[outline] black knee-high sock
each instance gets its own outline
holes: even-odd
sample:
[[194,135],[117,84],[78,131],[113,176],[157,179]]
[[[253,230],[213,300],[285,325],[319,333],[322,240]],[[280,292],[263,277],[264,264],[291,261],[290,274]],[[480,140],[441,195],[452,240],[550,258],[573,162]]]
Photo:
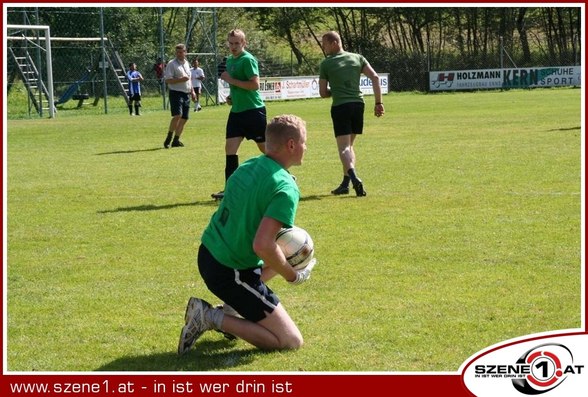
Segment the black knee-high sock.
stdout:
[[239,165],[239,160],[238,155],[227,155],[226,157],[225,178],[225,182],[231,176],[238,167]]
[[349,187],[350,179],[350,177],[346,175],[345,176],[344,174],[343,179],[341,183],[341,186],[348,187]]
[[357,176],[354,169],[352,168],[348,170],[348,173],[349,177],[354,185],[361,181]]

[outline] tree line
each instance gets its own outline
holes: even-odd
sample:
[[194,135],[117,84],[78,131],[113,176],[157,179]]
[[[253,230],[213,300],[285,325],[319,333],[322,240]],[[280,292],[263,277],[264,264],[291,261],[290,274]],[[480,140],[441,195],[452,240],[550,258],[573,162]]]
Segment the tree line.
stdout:
[[324,57],[320,44],[322,34],[330,29],[340,32],[345,50],[363,53],[379,72],[395,74],[391,81],[394,89],[423,89],[423,76],[430,70],[490,68],[501,67],[500,62],[506,62],[506,67],[553,66],[580,64],[581,38],[581,7],[300,7],[223,7],[207,8],[185,7],[106,7],[102,8],[80,7],[9,7],[7,11],[8,24],[50,24],[53,37],[97,37],[102,23],[105,33],[127,59],[131,58],[150,66],[159,53],[171,58],[175,43],[187,43],[190,52],[207,52],[213,47],[220,57],[226,55],[226,33],[233,28],[241,28],[248,34],[249,48],[264,64],[287,65],[284,71],[272,70],[267,73],[301,75],[316,74],[319,61]]

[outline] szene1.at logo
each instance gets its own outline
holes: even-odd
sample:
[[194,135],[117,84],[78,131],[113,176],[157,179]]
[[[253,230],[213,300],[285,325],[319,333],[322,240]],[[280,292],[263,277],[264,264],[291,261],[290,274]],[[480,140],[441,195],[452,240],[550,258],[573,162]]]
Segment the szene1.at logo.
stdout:
[[580,375],[584,370],[584,365],[580,365],[574,364],[573,355],[571,351],[565,346],[561,344],[544,344],[535,347],[527,351],[517,360],[516,364],[500,365],[475,365],[475,377],[488,378],[502,378],[511,379],[513,385],[515,389],[524,394],[533,395],[541,394],[552,390],[564,382],[569,376]]

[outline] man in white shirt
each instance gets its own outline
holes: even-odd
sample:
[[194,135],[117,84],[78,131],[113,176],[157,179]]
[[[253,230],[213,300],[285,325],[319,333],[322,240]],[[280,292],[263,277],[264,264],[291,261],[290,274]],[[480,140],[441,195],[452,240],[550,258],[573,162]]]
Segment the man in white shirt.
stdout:
[[170,109],[172,118],[169,127],[167,136],[164,142],[164,148],[175,147],[184,147],[183,143],[179,140],[189,116],[190,106],[190,99],[195,100],[195,92],[192,86],[190,68],[189,62],[186,59],[187,50],[185,44],[177,44],[175,47],[175,59],[168,63],[165,69],[164,76],[165,82],[169,88]]
[[196,98],[194,106],[194,111],[199,111],[202,109],[199,100],[202,87],[202,81],[204,80],[205,76],[203,69],[199,67],[199,59],[195,58],[192,62],[191,76],[192,84],[195,94]]

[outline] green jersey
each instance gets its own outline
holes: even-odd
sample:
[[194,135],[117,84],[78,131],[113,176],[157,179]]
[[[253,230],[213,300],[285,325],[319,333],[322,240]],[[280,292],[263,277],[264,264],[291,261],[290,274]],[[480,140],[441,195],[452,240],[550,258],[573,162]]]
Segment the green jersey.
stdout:
[[271,158],[261,155],[245,162],[231,175],[226,184],[224,197],[218,209],[213,215],[209,224],[203,233],[201,241],[218,261],[228,267],[238,269],[245,269],[259,267],[264,264],[253,250],[253,241],[260,223],[263,217],[270,217],[280,222],[286,227],[293,227],[300,194],[298,187],[289,172]]
[[363,102],[363,95],[361,91],[359,82],[363,68],[369,63],[362,55],[343,51],[337,54],[327,56],[321,63],[319,69],[319,78],[328,81],[331,92],[332,100],[332,106],[336,106],[344,103],[353,102]]
[[[243,81],[248,81],[254,76],[259,76],[259,72],[258,63],[255,57],[247,51],[243,51],[237,58],[231,56],[227,58],[226,66],[226,70],[231,77]],[[247,90],[230,84],[230,93],[232,101],[232,105],[231,112],[238,113],[248,110],[261,108],[265,106],[259,90]]]

